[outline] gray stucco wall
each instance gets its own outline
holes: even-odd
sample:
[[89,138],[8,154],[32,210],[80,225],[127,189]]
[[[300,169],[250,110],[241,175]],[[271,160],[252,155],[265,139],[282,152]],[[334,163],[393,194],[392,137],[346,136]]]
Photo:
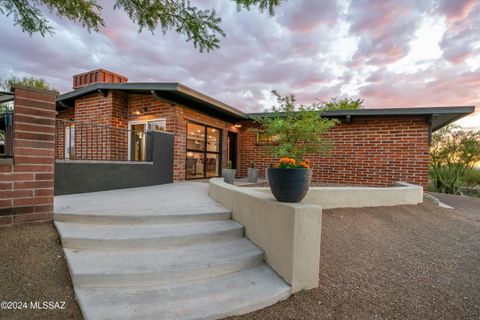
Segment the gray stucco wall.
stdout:
[[173,182],[173,135],[168,133],[151,132],[147,141],[147,157],[150,162],[137,162],[133,163],[129,162],[83,161],[63,161],[55,163],[55,195],[61,195],[128,188],[148,186],[169,183]]

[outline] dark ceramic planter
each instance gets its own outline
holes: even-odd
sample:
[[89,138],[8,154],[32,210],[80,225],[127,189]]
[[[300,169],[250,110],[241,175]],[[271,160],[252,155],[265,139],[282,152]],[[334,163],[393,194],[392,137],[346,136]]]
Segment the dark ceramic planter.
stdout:
[[272,168],[268,168],[268,180],[272,193],[278,201],[285,202],[299,202],[304,199],[309,189],[311,182],[312,170],[302,168],[294,169]]

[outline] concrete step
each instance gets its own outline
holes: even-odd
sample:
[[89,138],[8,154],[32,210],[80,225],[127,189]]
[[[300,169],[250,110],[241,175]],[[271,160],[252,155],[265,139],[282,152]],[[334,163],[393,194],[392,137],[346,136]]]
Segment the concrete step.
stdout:
[[75,249],[109,249],[107,248],[132,249],[167,248],[172,247],[219,241],[226,241],[236,239],[243,237],[243,226],[231,220],[225,220],[221,221],[213,221],[189,223],[169,224],[139,225],[104,225],[55,222],[55,226],[59,232],[62,241],[62,245],[66,248]]
[[206,221],[214,221],[231,219],[231,212],[226,211],[198,213],[192,214],[193,213],[184,214],[180,213],[156,214],[143,215],[134,213],[130,214],[116,214],[76,213],[60,212],[56,211],[54,215],[54,220],[60,222],[66,222],[88,224],[140,224],[144,225],[149,224],[167,224],[184,223]]
[[76,295],[85,320],[120,319],[173,319],[177,320],[204,319],[217,319],[250,312],[269,306],[290,296],[290,287],[281,279],[265,264],[260,264],[259,266],[243,271],[214,278],[183,282],[159,286],[133,286],[117,288],[83,288],[75,287]]
[[107,249],[103,250],[75,249],[64,248],[73,282],[75,287],[88,286],[115,286],[148,285],[209,278],[240,271],[253,267],[263,262],[264,255],[262,250],[245,238],[233,240],[165,249]]

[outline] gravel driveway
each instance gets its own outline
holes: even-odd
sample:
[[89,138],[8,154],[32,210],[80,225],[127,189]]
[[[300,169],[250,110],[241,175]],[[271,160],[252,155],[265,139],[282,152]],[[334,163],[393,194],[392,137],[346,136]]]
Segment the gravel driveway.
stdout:
[[323,216],[319,288],[299,293],[287,300],[269,308],[233,319],[436,319],[480,319],[480,199],[447,196],[440,199],[445,203],[462,208],[453,210],[443,209],[429,202],[416,206],[405,206],[374,208],[325,210]]

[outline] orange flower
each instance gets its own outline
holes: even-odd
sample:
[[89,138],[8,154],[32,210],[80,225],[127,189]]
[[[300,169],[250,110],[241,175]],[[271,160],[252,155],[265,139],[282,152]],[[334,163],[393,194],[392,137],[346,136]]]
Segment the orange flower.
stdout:
[[305,162],[307,161],[303,161],[298,164],[304,168],[309,168],[309,163]]
[[284,157],[286,158],[281,158],[279,161],[280,164],[291,165],[295,165],[296,163],[295,159],[291,158],[290,158]]

